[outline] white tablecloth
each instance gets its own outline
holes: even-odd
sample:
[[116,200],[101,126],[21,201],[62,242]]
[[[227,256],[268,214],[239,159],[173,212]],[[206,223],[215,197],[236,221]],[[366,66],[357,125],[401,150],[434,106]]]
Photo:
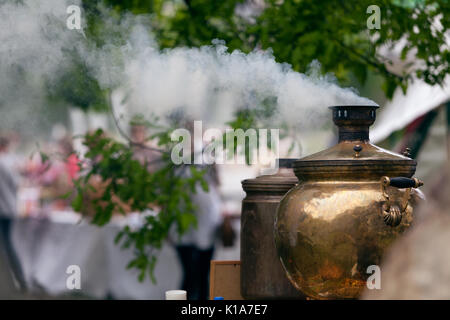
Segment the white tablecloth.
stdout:
[[[177,259],[175,250],[167,243],[163,248],[159,256],[155,272],[157,284],[153,285],[147,276],[142,284],[137,279],[138,270],[126,270],[126,266],[133,256],[131,249],[122,249],[113,243],[120,226],[110,224],[100,228],[85,222],[78,224],[53,221],[49,219],[24,218],[14,220],[11,235],[14,248],[20,261],[29,290],[33,292],[45,292],[52,295],[68,294],[77,291],[94,298],[105,298],[109,295],[115,298],[126,299],[164,299],[165,290],[175,289],[179,288],[181,277],[181,268]],[[81,272],[81,290],[69,290],[66,286],[66,281],[69,275],[65,273],[69,265],[79,265]]]

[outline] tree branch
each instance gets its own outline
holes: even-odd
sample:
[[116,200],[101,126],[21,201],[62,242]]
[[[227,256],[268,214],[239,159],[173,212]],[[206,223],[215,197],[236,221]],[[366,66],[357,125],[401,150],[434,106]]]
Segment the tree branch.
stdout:
[[164,154],[165,151],[161,149],[148,146],[142,143],[139,143],[132,140],[125,132],[121,127],[117,118],[114,111],[111,101],[110,100],[109,106],[110,112],[116,126],[121,136],[127,140],[130,144],[131,145],[140,147],[146,149],[159,152]]
[[385,75],[389,77],[394,77],[398,79],[398,80],[402,82],[406,79],[405,78],[389,71],[386,68],[383,64],[372,60],[368,57],[358,52],[356,49],[346,45],[341,41],[338,40],[334,38],[329,38],[331,39],[342,48],[354,56],[365,62],[384,74]]

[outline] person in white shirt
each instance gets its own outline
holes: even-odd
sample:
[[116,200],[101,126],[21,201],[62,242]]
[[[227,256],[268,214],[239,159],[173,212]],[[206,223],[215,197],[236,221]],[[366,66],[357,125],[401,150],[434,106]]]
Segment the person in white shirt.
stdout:
[[198,184],[196,188],[196,193],[192,194],[191,198],[194,204],[197,208],[196,214],[197,220],[197,227],[191,227],[176,243],[176,250],[183,269],[183,278],[181,288],[186,291],[190,300],[208,300],[210,262],[214,253],[215,243],[217,236],[218,229],[222,222],[221,203],[217,180],[215,175],[214,166],[210,172],[204,175],[209,187],[209,191],[204,191]]

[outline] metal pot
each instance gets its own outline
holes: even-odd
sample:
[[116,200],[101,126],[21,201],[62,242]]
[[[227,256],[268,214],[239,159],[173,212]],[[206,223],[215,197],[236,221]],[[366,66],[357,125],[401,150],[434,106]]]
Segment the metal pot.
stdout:
[[419,200],[424,198],[422,193],[416,189],[423,183],[415,178],[411,178],[416,168],[416,161],[405,155],[396,154],[373,145],[369,140],[369,127],[375,120],[376,106],[332,106],[333,121],[339,128],[339,143],[333,147],[298,160],[292,165],[300,182],[283,197],[277,211],[274,236],[279,256],[289,279],[295,287],[309,297],[317,299],[346,298],[357,298],[366,285],[366,280],[372,274],[367,268],[372,265],[379,265],[385,249],[402,233],[410,226],[413,220],[414,210]]
[[247,299],[292,299],[305,298],[287,279],[277,254],[273,237],[273,226],[277,207],[283,195],[298,182],[292,170],[292,164],[296,159],[279,159],[277,174],[260,176],[254,179],[243,180],[242,185],[246,195],[242,203],[241,224],[241,295]]

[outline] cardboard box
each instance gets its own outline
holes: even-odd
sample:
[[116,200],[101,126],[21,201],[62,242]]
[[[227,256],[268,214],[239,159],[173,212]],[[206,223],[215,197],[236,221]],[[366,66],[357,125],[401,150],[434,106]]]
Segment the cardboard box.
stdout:
[[215,299],[213,298],[219,296],[224,298],[224,300],[243,300],[240,291],[240,261],[223,261],[211,260],[210,279],[210,299]]

